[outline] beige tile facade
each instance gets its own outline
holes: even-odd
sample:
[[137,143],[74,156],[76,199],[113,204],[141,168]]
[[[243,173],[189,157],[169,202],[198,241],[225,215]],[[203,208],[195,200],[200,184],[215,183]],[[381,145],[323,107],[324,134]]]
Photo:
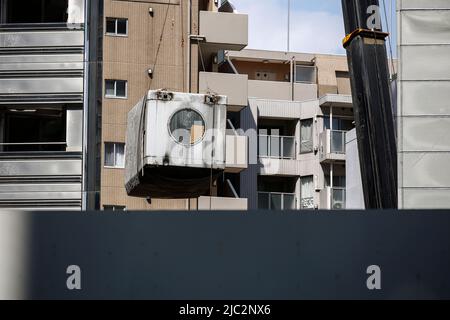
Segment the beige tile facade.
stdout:
[[[174,91],[188,91],[187,66],[188,24],[188,1],[172,0],[159,0],[155,1],[147,0],[105,0],[104,7],[105,24],[107,18],[120,18],[128,20],[128,32],[126,36],[111,36],[104,33],[103,48],[103,79],[123,80],[127,81],[127,97],[123,99],[106,98],[103,94],[102,115],[102,165],[104,162],[104,142],[125,142],[126,123],[128,112],[148,90],[153,89],[165,88]],[[106,205],[125,206],[129,209],[188,209],[188,201],[184,199],[172,200],[164,200],[152,199],[151,205],[144,199],[127,197],[124,185],[124,169],[101,167],[101,208]],[[191,30],[193,34],[198,33],[198,16],[199,4],[203,10],[208,7],[212,9],[212,1],[192,0],[192,9]],[[198,80],[197,45],[192,44],[191,82],[191,90],[196,93]],[[149,75],[149,69],[152,69],[152,76]]]

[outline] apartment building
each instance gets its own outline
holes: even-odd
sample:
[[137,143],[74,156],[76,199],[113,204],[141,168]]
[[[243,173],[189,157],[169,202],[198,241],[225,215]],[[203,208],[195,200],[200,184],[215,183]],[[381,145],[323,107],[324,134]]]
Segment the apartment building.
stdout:
[[227,71],[246,78],[248,94],[248,107],[240,112],[239,125],[250,138],[249,168],[240,174],[240,187],[241,197],[248,198],[248,209],[345,209],[345,134],[354,127],[351,91],[347,60],[345,56],[250,50],[244,50],[239,52],[229,51],[225,57],[228,62]]
[[[346,57],[342,56],[245,50],[248,40],[248,15],[234,13],[233,7],[228,1],[182,0],[108,0],[102,1],[60,0],[1,0],[0,49],[0,128],[0,207],[14,208],[139,210],[172,209],[188,210],[207,209],[266,209],[343,208],[345,200],[345,132],[353,127],[353,115]],[[227,96],[226,170],[215,182],[211,193],[196,199],[145,199],[128,197],[124,187],[124,162],[127,113],[149,90],[162,88],[176,92],[211,93]]]
[[[313,208],[345,208],[345,133],[353,127],[353,112],[347,62],[346,56],[242,50],[248,43],[248,16],[234,13],[229,1],[162,1],[118,1],[106,0],[105,4],[103,53],[104,65],[103,79],[104,85],[102,108],[102,143],[101,208],[114,210],[133,209],[198,209],[202,203],[211,204],[207,197],[196,199],[151,200],[127,197],[124,187],[124,162],[126,121],[128,112],[148,90],[163,88],[173,91],[199,93],[216,93],[228,97],[227,121],[230,134],[227,138],[227,156],[233,148],[234,156],[248,153],[249,166],[230,164],[221,180],[215,181],[214,198],[218,208],[278,209]],[[234,207],[230,198],[245,200],[248,205]]]
[[[198,209],[247,209],[247,200],[239,197],[239,172],[246,168],[247,137],[237,135],[232,120],[239,117],[239,111],[247,105],[246,90],[240,89],[243,97],[238,101],[233,100],[233,94],[228,100],[228,113],[230,134],[226,137],[228,150],[229,165],[222,176],[213,182],[212,193],[196,199],[155,199],[135,198],[127,196],[124,184],[124,161],[127,120],[127,114],[149,90],[164,89],[175,92],[207,93],[212,92],[228,96],[230,87],[228,81],[237,78],[242,82],[243,76],[219,73],[219,66],[223,61],[225,50],[241,50],[248,44],[248,15],[234,13],[232,6],[228,1],[198,0],[185,1],[179,0],[138,1],[128,0],[115,1],[104,0],[103,50],[103,87],[101,127],[102,132],[101,189],[100,197],[101,209],[114,210],[132,209],[136,210],[175,209],[183,210]],[[241,156],[242,161],[231,161]],[[209,84],[219,84],[215,88]]]
[[[84,167],[89,162],[83,155],[83,148],[87,146],[83,142],[85,107],[87,87],[91,85],[95,93],[95,84],[86,80],[83,75],[95,71],[95,66],[88,71],[86,62],[96,60],[89,55],[85,45],[86,39],[90,37],[86,25],[84,0],[0,0],[0,208],[41,209],[61,209],[78,210],[82,209],[83,190],[87,184]],[[98,16],[99,1],[91,1],[87,10],[92,10],[88,16],[93,27]],[[91,46],[95,47],[94,36]]]

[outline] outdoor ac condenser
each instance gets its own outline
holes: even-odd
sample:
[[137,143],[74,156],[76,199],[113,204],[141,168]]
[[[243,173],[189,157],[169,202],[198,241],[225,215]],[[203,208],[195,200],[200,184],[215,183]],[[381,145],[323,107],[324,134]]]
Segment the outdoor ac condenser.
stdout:
[[194,198],[208,193],[211,187],[211,181],[225,169],[226,96],[171,92],[163,90],[149,92],[128,114],[125,163],[126,167],[125,184],[128,195],[137,197],[154,198]]

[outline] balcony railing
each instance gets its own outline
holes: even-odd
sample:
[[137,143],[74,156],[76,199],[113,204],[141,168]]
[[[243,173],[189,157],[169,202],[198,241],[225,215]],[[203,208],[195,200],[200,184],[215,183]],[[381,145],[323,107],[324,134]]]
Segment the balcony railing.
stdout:
[[23,152],[44,151],[65,151],[67,146],[67,142],[25,142],[21,143],[0,143],[0,152]]
[[347,132],[345,131],[339,131],[334,130],[330,131],[330,141],[331,141],[330,145],[330,149],[331,153],[345,154],[345,136]]
[[286,136],[264,135],[259,135],[259,148],[258,155],[261,157],[273,158],[278,159],[295,159],[296,150],[295,141],[295,137],[291,136]]
[[287,193],[265,192],[258,192],[258,209],[275,210],[292,210],[296,208],[296,197],[294,193]]
[[341,131],[325,129],[320,135],[319,140],[319,157],[321,162],[324,161],[334,160],[339,161],[345,161],[346,147],[346,135],[347,131]]
[[340,188],[336,187],[331,189],[331,209],[334,210],[338,210],[345,209],[346,196],[346,192],[345,188]]

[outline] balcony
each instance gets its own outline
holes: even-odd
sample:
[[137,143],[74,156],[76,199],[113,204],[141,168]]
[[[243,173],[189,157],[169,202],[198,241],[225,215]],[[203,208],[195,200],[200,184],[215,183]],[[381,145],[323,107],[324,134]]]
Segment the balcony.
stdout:
[[296,159],[296,148],[295,137],[291,136],[258,135],[259,144],[258,155],[261,166],[260,170],[260,174],[265,175],[296,176],[300,174],[299,162]]
[[214,210],[219,211],[217,210],[226,211],[245,211],[248,209],[247,198],[240,198],[218,197],[214,197],[202,196],[197,199],[197,210]]
[[219,12],[207,11],[200,11],[200,27],[199,34],[205,37],[205,45],[216,51],[221,50],[241,50],[248,45],[248,16],[245,14],[240,14]]
[[259,135],[258,138],[259,146],[258,153],[259,157],[281,159],[294,160],[296,157],[296,151],[295,136],[286,136],[264,135]]
[[345,161],[346,157],[345,152],[345,137],[347,132],[343,131],[329,130],[328,129],[320,134],[319,139],[319,157],[321,162],[340,161]]
[[208,93],[209,90],[221,95],[227,96],[227,109],[234,112],[239,111],[246,107],[248,104],[248,75],[247,75],[207,72],[199,72],[199,93]]
[[296,195],[293,193],[288,193],[266,192],[258,192],[258,209],[267,210],[292,210],[296,209]]
[[317,99],[317,85],[313,83],[293,83],[285,81],[277,81],[255,80],[248,80],[248,96],[255,98],[273,100],[285,100],[304,101]]
[[339,210],[345,209],[346,196],[346,192],[345,188],[341,188],[335,187],[333,188],[329,187],[325,187],[320,193],[320,209]]
[[230,135],[226,135],[226,162],[225,171],[231,173],[238,173],[248,168],[248,136]]
[[351,95],[335,94],[327,94],[319,98],[319,103],[321,107],[329,107],[348,108],[353,108],[352,97]]

